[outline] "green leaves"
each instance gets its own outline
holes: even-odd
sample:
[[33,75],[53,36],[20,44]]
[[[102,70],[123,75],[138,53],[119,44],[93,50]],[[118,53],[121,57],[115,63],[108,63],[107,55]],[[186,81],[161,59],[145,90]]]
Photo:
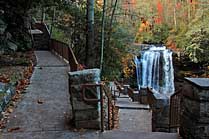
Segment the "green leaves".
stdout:
[[209,32],[205,31],[207,30],[202,29],[198,31],[194,31],[191,35],[190,33],[189,37],[187,33],[187,37],[188,36],[190,40],[189,44],[186,48],[186,52],[188,53],[189,57],[192,61],[196,63],[200,62],[207,63],[209,60],[208,51],[209,53]]
[[169,29],[168,25],[164,24],[160,24],[162,25],[155,25],[153,29],[150,31],[145,32],[141,32],[138,37],[139,37],[138,40],[139,42],[146,43],[159,44],[159,43],[163,44],[167,42],[166,41],[169,35]]

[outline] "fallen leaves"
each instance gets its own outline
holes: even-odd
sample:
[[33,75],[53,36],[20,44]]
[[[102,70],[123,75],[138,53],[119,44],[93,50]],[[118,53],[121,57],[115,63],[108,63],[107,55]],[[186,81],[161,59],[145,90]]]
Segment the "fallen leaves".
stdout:
[[20,130],[20,127],[13,127],[15,128],[10,128],[6,131],[11,132]]
[[9,117],[9,113],[7,112],[2,112],[2,116],[4,117],[0,120],[0,129],[3,129],[7,127],[5,126],[7,122]]
[[12,97],[12,101],[16,102],[21,98],[21,94],[16,94]]
[[13,110],[10,106],[7,110],[7,112],[12,113],[13,111]]
[[0,129],[4,129],[5,128],[5,124],[4,121],[0,121]]
[[10,81],[9,77],[7,76],[9,75],[2,74],[4,75],[0,75],[0,82],[7,83],[11,82]]
[[[30,80],[29,80],[32,75],[34,67],[34,66],[33,62],[35,61],[33,57],[33,60],[30,60],[30,64],[26,66],[20,66],[16,67],[14,64],[14,66],[4,67],[4,69],[0,71],[0,82],[7,83],[16,83],[15,92],[15,94],[13,95],[11,100],[6,110],[3,112],[2,113],[3,118],[0,121],[0,130],[4,128],[6,128],[6,124],[9,120],[10,114],[13,113],[14,109],[15,108],[17,103],[20,99],[22,94],[25,93],[25,88],[30,84]],[[13,128],[8,128],[7,131],[10,132],[16,131],[21,129],[19,127],[15,127]],[[31,52],[30,56],[33,55],[33,52]],[[13,117],[16,118],[16,115]],[[42,103],[44,102],[39,102]],[[31,57],[30,59],[32,59]]]
[[37,101],[38,104],[43,104],[45,102],[43,100],[39,99]]

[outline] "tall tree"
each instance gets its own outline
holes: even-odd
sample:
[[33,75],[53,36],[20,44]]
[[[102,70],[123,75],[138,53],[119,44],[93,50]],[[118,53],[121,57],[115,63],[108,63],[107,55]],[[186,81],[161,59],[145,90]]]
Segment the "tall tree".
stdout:
[[90,60],[89,62],[89,57],[91,56],[89,52],[91,47],[92,49],[94,46],[94,0],[87,0],[87,35],[86,48],[85,52],[86,50],[85,54],[86,52],[85,59],[85,63],[87,67],[89,67],[93,66],[91,62]]

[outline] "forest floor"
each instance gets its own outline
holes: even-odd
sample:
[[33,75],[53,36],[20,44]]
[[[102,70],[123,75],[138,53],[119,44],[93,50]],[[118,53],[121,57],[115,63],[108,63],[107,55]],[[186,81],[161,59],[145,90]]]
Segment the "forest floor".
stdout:
[[[23,79],[26,73],[24,72],[27,72],[27,68],[32,67],[36,64],[36,58],[33,51],[29,51],[25,52],[18,52],[7,54],[1,54],[0,57],[0,82],[9,83],[15,83],[20,80]],[[32,72],[31,70],[30,72]]]
[[[2,116],[0,122],[0,129],[3,129],[8,120],[9,115],[13,112],[13,110],[16,106],[16,105],[20,100],[24,92],[26,87],[30,84],[30,81],[29,80],[32,75],[34,67],[34,66],[36,63],[36,58],[34,52],[35,51],[29,51],[25,52],[18,52],[7,54],[1,54],[0,57],[0,83],[3,83],[10,84],[15,87],[15,93],[12,97],[10,103],[9,103],[4,111],[1,116]],[[0,95],[0,101],[2,101],[6,94],[2,95]],[[1,104],[3,103],[1,102],[0,102]]]

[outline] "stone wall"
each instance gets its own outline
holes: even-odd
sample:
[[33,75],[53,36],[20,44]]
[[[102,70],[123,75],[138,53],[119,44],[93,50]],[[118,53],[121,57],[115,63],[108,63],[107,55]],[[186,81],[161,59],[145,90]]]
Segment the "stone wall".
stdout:
[[197,85],[190,84],[190,91],[184,91],[183,93],[183,97],[181,106],[182,106],[181,124],[180,131],[181,135],[185,138],[194,139],[208,139],[209,137],[209,89],[205,88],[198,87]]
[[1,83],[0,81],[0,119],[1,117],[1,112],[4,111],[7,105],[10,101],[12,97],[15,93],[15,87],[9,84]]
[[169,99],[164,98],[160,98],[155,96],[155,100],[153,104],[151,105],[152,113],[152,131],[155,132],[169,132],[169,110],[170,106],[169,103]]
[[[90,70],[85,70],[73,72],[69,72],[69,82],[70,90],[69,88],[71,107],[72,105],[73,120],[76,128],[87,128],[100,129],[100,115],[99,111],[100,111],[99,103],[97,102],[90,102],[84,101],[82,93],[82,84],[91,83],[96,83],[100,81],[100,70],[98,69],[88,69]],[[85,93],[89,99],[98,99],[100,94],[99,89],[95,87],[95,88],[88,89],[86,90],[87,92]]]

